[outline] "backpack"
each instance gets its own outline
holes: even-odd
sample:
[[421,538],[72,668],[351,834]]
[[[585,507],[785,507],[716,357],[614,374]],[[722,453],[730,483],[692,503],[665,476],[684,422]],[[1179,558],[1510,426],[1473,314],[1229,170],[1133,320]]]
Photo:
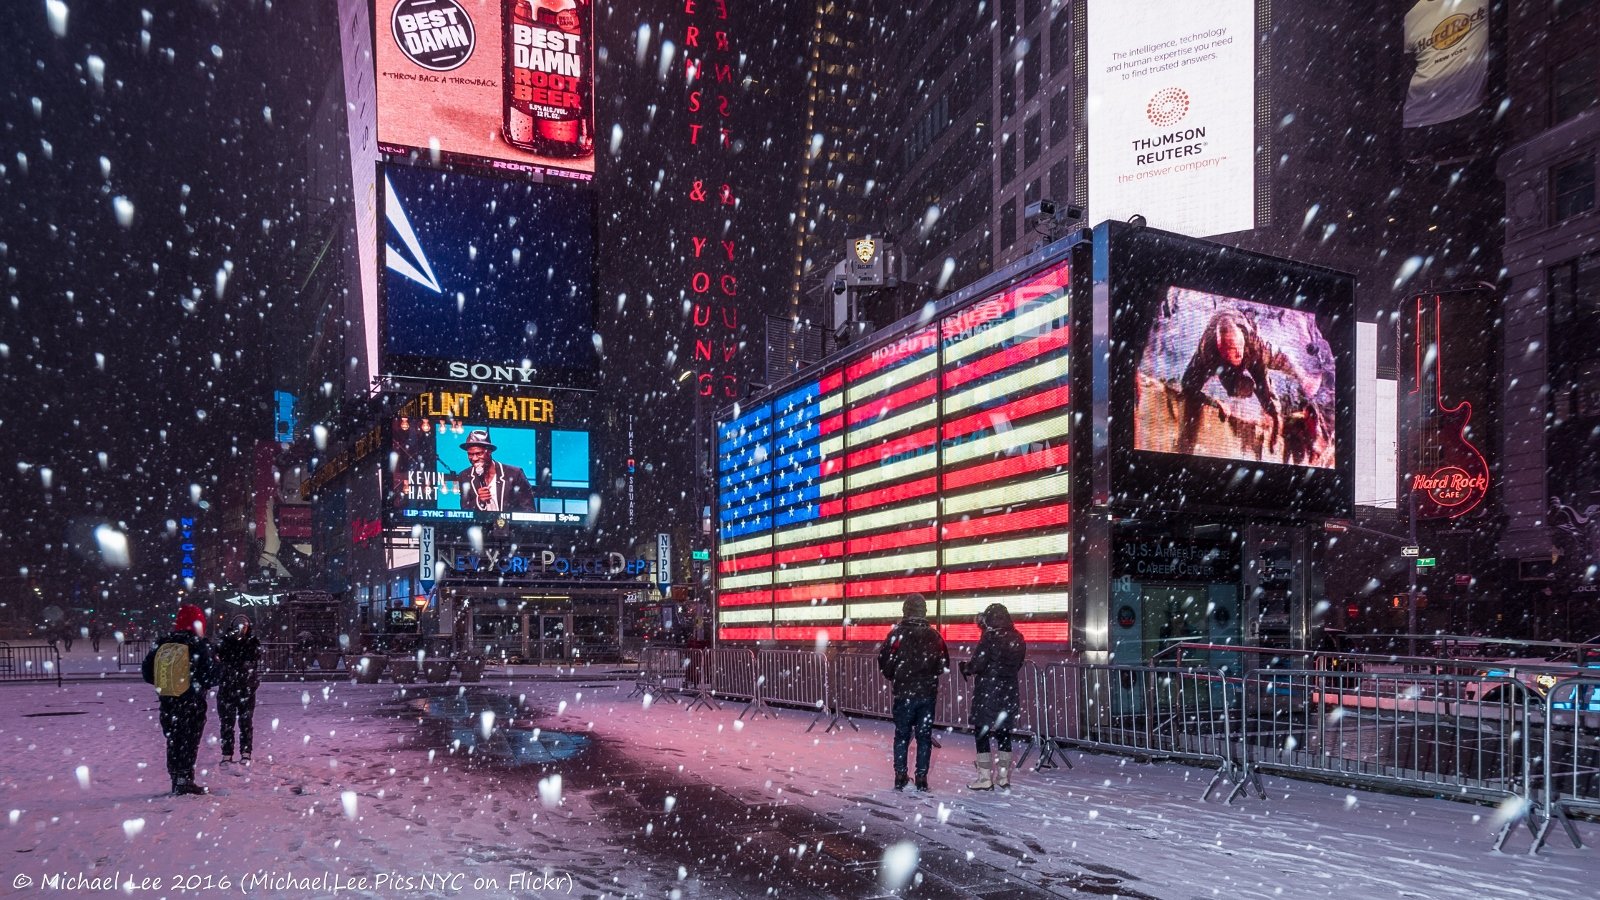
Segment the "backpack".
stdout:
[[174,697],[186,694],[191,687],[190,656],[190,647],[182,642],[172,641],[161,645],[156,652],[153,665],[154,681],[160,697]]

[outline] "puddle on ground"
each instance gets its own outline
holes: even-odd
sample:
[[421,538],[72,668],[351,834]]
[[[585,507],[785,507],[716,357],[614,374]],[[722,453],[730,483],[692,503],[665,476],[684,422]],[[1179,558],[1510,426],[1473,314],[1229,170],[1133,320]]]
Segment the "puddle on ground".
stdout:
[[416,718],[425,735],[426,743],[439,750],[466,757],[473,764],[515,767],[532,765],[547,766],[573,759],[590,748],[593,743],[589,735],[541,728],[536,722],[541,713],[527,705],[521,698],[481,689],[464,690],[452,689],[449,694],[407,693],[389,713],[399,717]]

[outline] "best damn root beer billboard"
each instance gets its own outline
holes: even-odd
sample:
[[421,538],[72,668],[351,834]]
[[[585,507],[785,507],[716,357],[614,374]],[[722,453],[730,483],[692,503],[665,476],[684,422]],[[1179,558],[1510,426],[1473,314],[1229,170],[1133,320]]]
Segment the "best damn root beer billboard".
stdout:
[[592,0],[376,0],[373,15],[379,148],[385,153],[404,154],[417,150],[447,161],[518,172],[552,174],[584,181],[594,177],[594,40]]

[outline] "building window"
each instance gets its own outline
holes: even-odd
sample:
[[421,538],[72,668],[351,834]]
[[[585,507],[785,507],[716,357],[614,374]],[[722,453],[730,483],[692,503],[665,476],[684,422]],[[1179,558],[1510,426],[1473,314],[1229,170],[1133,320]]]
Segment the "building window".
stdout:
[[1595,53],[1589,49],[1552,67],[1550,88],[1553,124],[1565,121],[1595,105],[1597,97],[1595,76],[1597,68]]
[[[1547,271],[1548,321],[1548,379],[1553,417],[1552,426],[1558,429],[1570,422],[1591,422],[1600,415],[1600,253],[1591,253],[1553,266]],[[1583,429],[1587,433],[1592,427],[1592,423]]]
[[1015,83],[1016,77],[1015,66],[1008,61],[1002,63],[1000,75],[1000,93],[1001,115],[1002,119],[1008,118],[1015,113],[1016,107]]
[[1030,44],[1024,56],[1023,64],[1024,86],[1024,97],[1029,100],[1036,96],[1039,90],[1041,81],[1042,49],[1040,43],[1035,41]]
[[1042,10],[1043,3],[1042,0],[1024,0],[1024,24],[1031,24],[1039,15]]
[[1051,99],[1049,110],[1050,120],[1050,142],[1052,146],[1062,143],[1067,137],[1070,120],[1070,110],[1069,95],[1067,89],[1063,85]]
[[1001,213],[1000,233],[1001,247],[1002,251],[1008,249],[1016,242],[1018,229],[1017,222],[1017,199],[1013,197],[1004,203]]
[[1025,203],[1030,204],[1037,202],[1041,199],[1041,179],[1035,178],[1028,182],[1025,189],[1024,199]]
[[998,0],[998,12],[1002,45],[1005,46],[1017,31],[1016,7],[1019,0]]
[[1053,75],[1060,75],[1068,70],[1071,60],[1071,47],[1069,33],[1071,17],[1068,4],[1063,4],[1052,20],[1050,32],[1051,67]]
[[1066,158],[1061,158],[1050,169],[1049,187],[1052,198],[1058,199],[1062,202],[1067,202],[1071,195],[1069,183],[1070,178],[1069,174],[1070,160]]
[[1595,174],[1593,157],[1586,157],[1554,167],[1551,171],[1551,190],[1553,202],[1554,221],[1561,221],[1592,209],[1595,201]]
[[1006,134],[1002,138],[1000,154],[1001,184],[1007,186],[1016,178],[1016,167],[1015,148],[1013,144],[1012,135]]
[[1024,126],[1024,141],[1023,146],[1025,167],[1032,166],[1039,161],[1042,151],[1042,125],[1039,115],[1035,114],[1027,119]]

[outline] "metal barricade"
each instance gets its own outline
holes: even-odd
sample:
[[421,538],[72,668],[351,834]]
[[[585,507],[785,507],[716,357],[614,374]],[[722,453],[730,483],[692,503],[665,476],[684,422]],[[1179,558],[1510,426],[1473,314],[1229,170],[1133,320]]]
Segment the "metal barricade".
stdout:
[[54,681],[59,688],[62,682],[59,650],[51,645],[12,645],[8,643],[0,643],[0,682]]
[[696,692],[689,709],[700,707],[720,708],[719,699],[740,699],[753,700],[757,694],[756,684],[758,679],[756,654],[753,650],[738,648],[728,649],[691,650],[693,661],[687,673],[685,688]]
[[[1534,854],[1544,845],[1552,825],[1558,820],[1575,848],[1583,845],[1569,814],[1575,811],[1600,814],[1600,677],[1585,676],[1564,679],[1556,683],[1545,696],[1542,711],[1542,743],[1540,822],[1529,852]],[[1508,825],[1495,848],[1501,847]]]
[[761,650],[756,653],[757,664],[756,695],[740,714],[776,715],[767,707],[773,703],[817,710],[817,714],[808,729],[815,726],[822,716],[828,714],[830,697],[827,656],[823,653],[812,651],[778,650]]
[[831,731],[846,724],[856,730],[860,730],[851,717],[858,716],[889,719],[893,716],[892,684],[880,674],[876,654],[846,652],[837,654],[834,659],[832,718],[826,730]]
[[1037,667],[1033,670],[1031,689],[1025,687],[1024,701],[1032,708],[1035,731],[1039,738],[1040,757],[1035,770],[1055,768],[1063,764],[1071,769],[1071,763],[1059,748],[1077,737],[1077,699],[1081,693],[1074,683],[1081,670],[1062,662]]
[[[1265,669],[1250,673],[1243,680],[1243,721],[1240,735],[1248,782],[1260,790],[1258,773],[1265,771],[1326,777],[1374,786],[1436,791],[1445,786],[1453,796],[1492,800],[1528,796],[1530,777],[1529,714],[1538,704],[1529,688],[1512,679],[1477,679],[1446,675]],[[1498,684],[1490,700],[1460,701],[1468,682]]]
[[150,650],[151,642],[147,639],[124,641],[119,643],[117,648],[116,663],[119,671],[125,668],[141,668],[144,658]]
[[700,679],[701,674],[698,670],[690,671],[696,661],[687,649],[676,647],[656,646],[643,649],[640,654],[640,659],[633,690],[629,696],[639,696],[678,702],[674,694],[683,691],[686,678]]

